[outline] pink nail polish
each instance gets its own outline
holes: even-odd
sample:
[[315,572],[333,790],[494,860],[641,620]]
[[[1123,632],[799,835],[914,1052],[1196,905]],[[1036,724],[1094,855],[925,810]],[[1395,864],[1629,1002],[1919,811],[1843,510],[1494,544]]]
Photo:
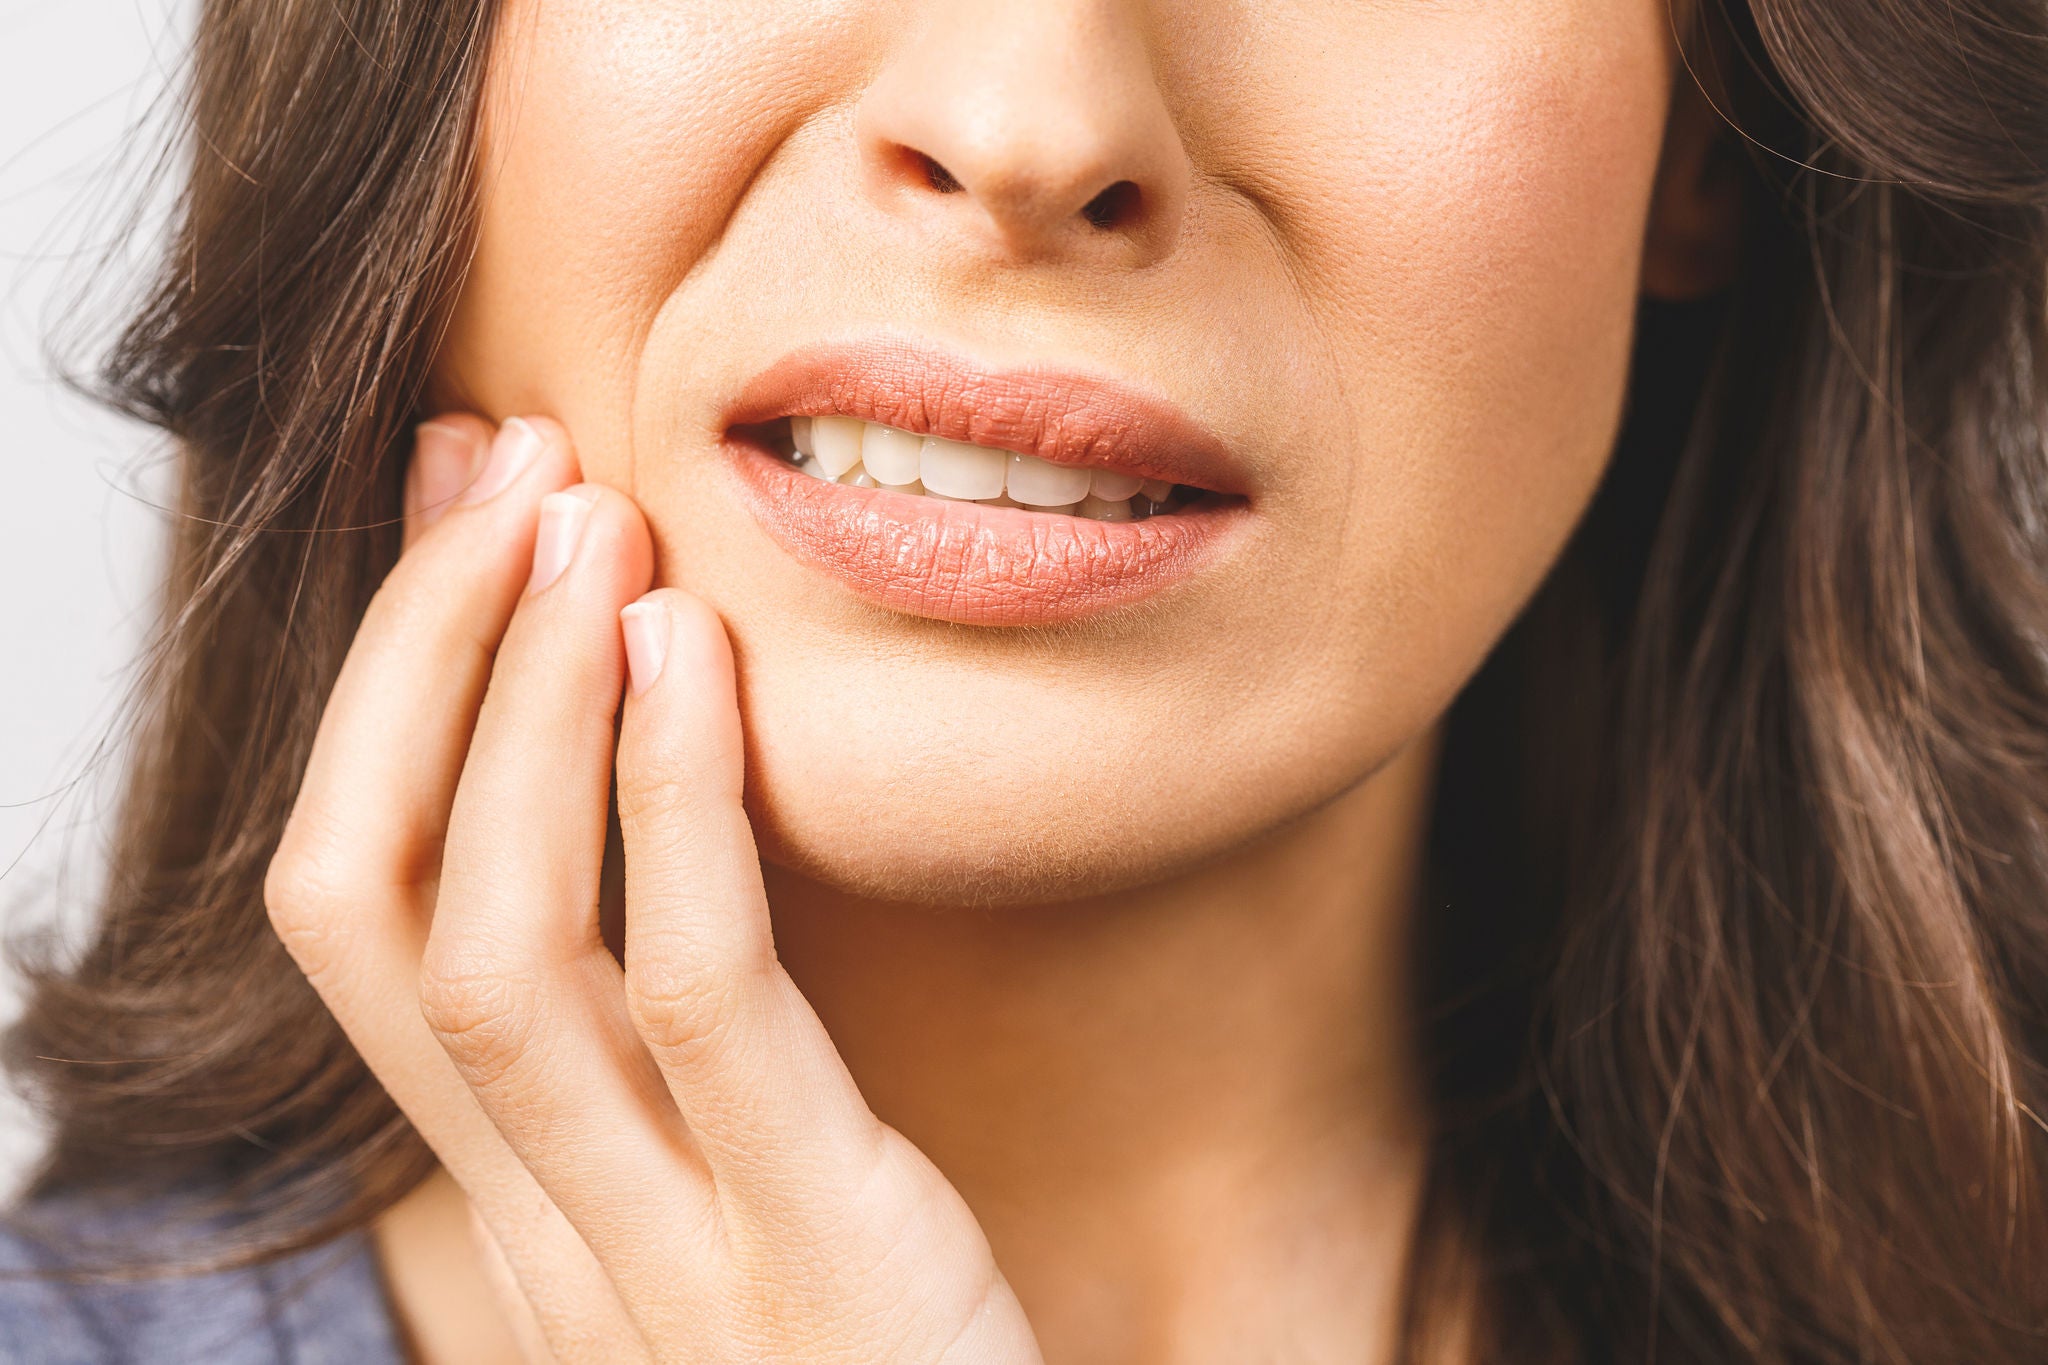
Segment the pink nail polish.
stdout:
[[486,463],[474,482],[464,491],[461,501],[466,504],[480,503],[504,490],[526,470],[545,447],[546,442],[538,430],[522,419],[512,418],[504,423],[492,443]]
[[585,526],[598,495],[595,488],[577,488],[547,495],[541,501],[532,568],[528,589],[529,594],[542,592],[559,578],[573,560]]
[[641,601],[629,605],[620,611],[632,690],[635,696],[643,694],[658,680],[664,665],[669,644],[671,624],[667,608],[659,602]]

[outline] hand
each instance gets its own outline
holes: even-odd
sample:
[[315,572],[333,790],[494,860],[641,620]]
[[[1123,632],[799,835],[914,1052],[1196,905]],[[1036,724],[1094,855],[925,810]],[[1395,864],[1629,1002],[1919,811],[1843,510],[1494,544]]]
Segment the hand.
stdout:
[[[715,614],[683,591],[649,591],[653,551],[643,519],[626,496],[579,479],[566,432],[545,420],[489,425],[462,415],[423,427],[408,484],[407,549],[369,608],[332,695],[265,891],[275,929],[370,1066],[464,1190],[509,1267],[548,1355],[563,1362],[1036,1362],[1040,1351],[971,1211],[932,1163],[868,1109],[820,1022],[777,960],[754,842],[741,804],[742,742],[729,643]],[[626,873],[625,967],[601,941],[597,910],[616,720],[631,647],[633,682],[615,744]]]

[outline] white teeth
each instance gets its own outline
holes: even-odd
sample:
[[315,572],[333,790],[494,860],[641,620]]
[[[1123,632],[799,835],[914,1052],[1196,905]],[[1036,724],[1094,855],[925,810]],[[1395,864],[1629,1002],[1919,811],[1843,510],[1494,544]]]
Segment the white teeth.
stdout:
[[920,463],[920,478],[928,491],[959,499],[991,498],[1003,494],[1007,460],[1004,452],[939,438],[925,438]]
[[867,425],[857,419],[844,417],[816,417],[812,423],[813,454],[829,476],[835,479],[862,461],[863,428]]
[[1059,465],[1031,456],[912,433],[843,416],[791,417],[790,434],[796,468],[813,477],[845,485],[1046,513],[1073,515],[1100,521],[1123,522],[1163,513],[1176,485],[1111,471]]
[[1090,491],[1091,473],[1088,469],[1054,464],[1025,454],[1012,454],[1009,459],[1006,482],[1008,495],[1019,503],[1039,507],[1064,506],[1078,501]]
[[1109,502],[1126,501],[1140,490],[1143,481],[1133,476],[1101,469],[1092,470],[1090,492],[1093,497]]
[[868,424],[861,445],[861,458],[868,471],[881,483],[893,486],[920,482],[920,455],[925,438],[876,424]]

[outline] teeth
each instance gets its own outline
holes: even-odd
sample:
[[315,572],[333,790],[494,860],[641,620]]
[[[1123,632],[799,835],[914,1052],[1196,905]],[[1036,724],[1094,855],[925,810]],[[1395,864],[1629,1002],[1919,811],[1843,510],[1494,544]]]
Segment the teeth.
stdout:
[[1119,500],[1104,499],[1091,493],[1089,497],[1083,499],[1078,508],[1078,515],[1085,518],[1109,522],[1120,522],[1133,520],[1129,499]]
[[829,476],[836,479],[863,460],[863,428],[867,425],[856,419],[843,417],[817,417],[812,424],[813,455]]
[[820,479],[852,486],[1122,523],[1164,513],[1176,485],[1106,470],[1060,465],[1031,456],[911,433],[842,416],[792,417],[790,432],[797,469]]
[[923,444],[920,465],[920,478],[928,491],[960,499],[992,498],[1003,494],[1007,457],[1003,452],[939,438],[926,438]]
[[1007,490],[1010,497],[1023,504],[1041,507],[1060,507],[1077,502],[1090,491],[1091,471],[1078,467],[1057,465],[1024,454],[1011,454],[1007,474]]
[[1089,493],[1095,498],[1110,502],[1125,502],[1140,491],[1142,480],[1130,475],[1099,469],[1092,471]]
[[887,485],[900,485],[920,482],[920,458],[924,438],[877,424],[866,424],[866,433],[860,444],[861,459],[871,474],[880,482]]

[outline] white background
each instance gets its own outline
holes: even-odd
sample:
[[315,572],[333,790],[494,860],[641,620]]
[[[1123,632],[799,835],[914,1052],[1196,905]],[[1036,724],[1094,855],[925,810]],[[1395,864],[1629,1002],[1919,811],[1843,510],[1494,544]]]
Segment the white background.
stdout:
[[[102,412],[61,385],[45,352],[53,340],[77,341],[87,367],[118,321],[122,270],[97,267],[142,186],[133,148],[147,147],[162,94],[178,73],[188,8],[184,0],[0,0],[0,927],[11,936],[52,917],[74,928],[90,912],[103,845],[113,763],[90,761],[114,716],[136,652],[151,621],[164,530],[165,462],[153,432]],[[18,1102],[0,1103],[0,1187],[14,1180],[36,1150],[36,1126]],[[11,1015],[16,992],[10,979],[0,991],[0,1009]],[[78,307],[81,288],[102,296],[96,308]]]

